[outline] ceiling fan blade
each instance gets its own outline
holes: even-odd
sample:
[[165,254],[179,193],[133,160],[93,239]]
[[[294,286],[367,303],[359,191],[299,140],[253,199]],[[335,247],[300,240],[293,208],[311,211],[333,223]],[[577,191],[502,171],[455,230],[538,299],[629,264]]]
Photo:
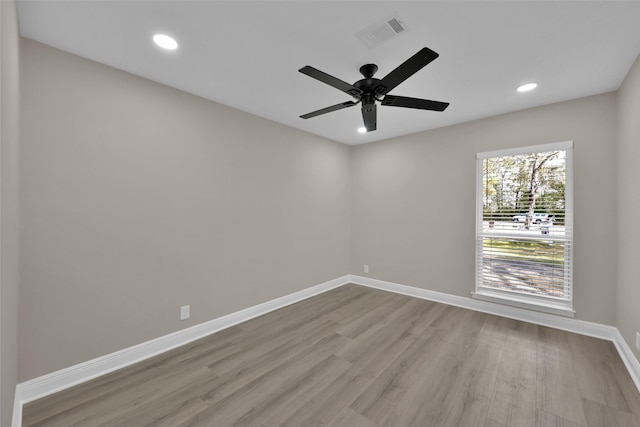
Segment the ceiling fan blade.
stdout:
[[381,95],[385,95],[393,89],[439,56],[437,53],[426,47],[415,54],[384,77],[375,89],[376,94]]
[[368,132],[376,130],[377,126],[377,117],[376,106],[375,102],[370,104],[363,104],[362,109],[362,113],[364,122],[364,126]]
[[348,101],[346,102],[327,107],[310,113],[305,114],[300,116],[301,118],[306,119],[310,118],[327,113],[356,105],[357,105],[357,102]]
[[386,95],[380,105],[420,109],[424,110],[443,111],[451,104],[448,103],[430,100],[406,97],[400,96]]
[[356,87],[346,82],[321,71],[313,67],[309,66],[306,66],[298,70],[302,73],[318,80],[333,87],[354,97],[358,97],[364,92]]

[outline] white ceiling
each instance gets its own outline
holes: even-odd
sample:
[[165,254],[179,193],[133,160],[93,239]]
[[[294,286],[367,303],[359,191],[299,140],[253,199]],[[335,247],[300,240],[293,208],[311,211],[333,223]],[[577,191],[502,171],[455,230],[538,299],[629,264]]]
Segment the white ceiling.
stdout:
[[[617,90],[640,50],[640,1],[533,1],[406,2],[400,1],[254,1],[18,1],[19,27],[23,36],[274,121],[347,144],[364,143],[575,98]],[[355,130],[362,125],[360,105],[303,121],[299,115],[352,99],[348,95],[296,71],[307,64],[351,83],[362,78],[357,69],[365,63],[375,63],[380,67],[376,77],[381,78],[424,46],[440,53],[440,57],[390,92],[390,94],[450,102],[450,107],[442,113],[378,105],[378,130],[361,135]],[[374,48],[367,48],[354,34],[395,14],[403,21],[408,30]],[[178,51],[168,52],[156,47],[150,38],[159,31],[174,36],[180,45]],[[541,84],[535,91],[523,94],[514,92],[517,85],[534,80]]]

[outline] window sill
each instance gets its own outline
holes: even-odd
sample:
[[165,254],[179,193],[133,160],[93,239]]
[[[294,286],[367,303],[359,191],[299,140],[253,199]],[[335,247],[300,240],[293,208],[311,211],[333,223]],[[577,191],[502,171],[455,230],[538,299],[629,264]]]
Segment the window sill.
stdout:
[[507,295],[498,292],[484,291],[479,292],[472,292],[472,298],[515,307],[542,312],[568,317],[574,317],[576,311],[567,305],[550,303],[552,302],[533,301],[529,299],[515,296]]

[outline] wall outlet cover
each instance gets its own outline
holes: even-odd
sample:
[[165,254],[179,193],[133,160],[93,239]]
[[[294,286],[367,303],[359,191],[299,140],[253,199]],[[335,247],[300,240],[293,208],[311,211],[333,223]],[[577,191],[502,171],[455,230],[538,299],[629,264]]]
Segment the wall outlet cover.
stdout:
[[180,320],[185,320],[189,318],[190,316],[190,305],[180,306]]
[[640,352],[640,332],[636,332],[636,346],[637,350],[639,350]]

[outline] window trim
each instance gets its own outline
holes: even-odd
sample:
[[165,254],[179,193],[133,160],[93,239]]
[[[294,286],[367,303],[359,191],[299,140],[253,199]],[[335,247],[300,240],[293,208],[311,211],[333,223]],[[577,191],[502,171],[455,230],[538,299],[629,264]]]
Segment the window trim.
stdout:
[[[573,291],[574,237],[573,210],[573,151],[574,145],[572,140],[561,142],[483,152],[476,154],[476,210],[475,221],[476,225],[475,236],[475,291],[471,293],[473,298],[511,306],[571,317],[576,313],[573,307],[574,296]],[[490,158],[522,155],[557,150],[566,150],[565,167],[565,222],[570,233],[568,237],[570,254],[564,258],[569,260],[569,265],[565,264],[565,277],[567,278],[570,298],[565,300],[526,294],[508,290],[492,289],[481,287],[479,269],[483,267],[480,258],[482,248],[478,243],[483,236],[483,160]]]

